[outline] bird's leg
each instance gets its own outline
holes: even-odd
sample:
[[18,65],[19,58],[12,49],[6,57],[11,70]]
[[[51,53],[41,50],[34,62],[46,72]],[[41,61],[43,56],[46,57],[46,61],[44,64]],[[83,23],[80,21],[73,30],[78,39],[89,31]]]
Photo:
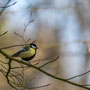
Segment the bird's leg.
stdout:
[[31,65],[33,65],[29,62],[28,60],[28,64]]

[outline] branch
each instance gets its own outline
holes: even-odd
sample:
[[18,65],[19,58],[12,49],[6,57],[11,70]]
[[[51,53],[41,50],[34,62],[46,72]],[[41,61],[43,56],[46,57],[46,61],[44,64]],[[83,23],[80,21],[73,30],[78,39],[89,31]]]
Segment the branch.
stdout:
[[3,62],[1,59],[0,62],[4,64],[8,64],[9,63]]
[[12,6],[17,3],[17,1],[13,3],[13,4],[5,6],[0,7],[1,8],[7,8]]
[[12,60],[10,59],[9,58],[8,69],[8,70],[6,74],[7,81],[9,85],[13,88],[17,90],[17,88],[13,86],[10,82],[9,77],[8,79],[11,68],[11,64]]
[[[2,8],[1,13],[0,11],[0,16],[1,16],[5,9],[15,4],[16,2],[10,5],[9,5],[8,4],[13,0],[8,0],[7,2],[4,7],[1,7],[0,8]],[[7,5],[8,5],[9,6],[5,6]]]
[[[29,43],[25,44],[23,44],[13,45],[5,47],[0,48],[1,49],[7,49],[19,46],[23,46],[31,44]],[[37,41],[35,40],[32,42],[30,43],[35,43]]]
[[29,90],[34,89],[45,87],[52,85],[50,84],[45,84],[47,85],[40,86],[29,88],[26,89],[31,89]]
[[90,70],[86,72],[78,75],[72,77],[67,79],[68,80],[74,79],[75,78],[80,77],[89,73],[90,73]]
[[47,72],[42,69],[40,69],[40,68],[33,65],[29,64],[26,62],[24,62],[18,59],[16,59],[12,57],[11,57],[6,53],[0,49],[0,52],[1,54],[9,59],[19,63],[21,63],[28,66],[40,71],[41,72],[57,80],[65,82],[73,85],[76,86],[86,89],[90,90],[90,88],[82,85],[80,84],[75,83],[71,81],[67,81],[69,80],[63,78],[57,77],[56,76],[51,74]]
[[11,66],[11,60],[9,60],[8,67],[8,71],[6,75],[7,78],[10,72]]
[[13,45],[5,47],[0,48],[1,49],[6,49],[15,47],[20,46],[24,46],[29,44],[20,44],[18,45]]
[[[26,47],[26,43],[31,40],[30,39],[30,38],[27,40],[25,40],[24,35],[26,31],[28,26],[30,26],[28,25],[34,21],[33,19],[31,20],[26,24],[24,24],[24,27],[23,34],[21,35],[15,32],[13,33],[22,39],[24,42]],[[32,17],[32,14],[31,15]]]
[[4,33],[0,35],[1,36],[5,35],[8,31],[4,32]]
[[59,58],[59,56],[55,58],[55,59],[48,62],[39,67],[40,68],[44,67],[45,66],[50,63],[54,62],[55,61]]

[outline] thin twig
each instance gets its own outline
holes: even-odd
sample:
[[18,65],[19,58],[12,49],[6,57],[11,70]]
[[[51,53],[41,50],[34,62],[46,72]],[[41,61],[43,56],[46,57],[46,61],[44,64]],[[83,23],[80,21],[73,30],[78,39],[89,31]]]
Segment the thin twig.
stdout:
[[8,64],[9,63],[3,62],[1,59],[0,62],[4,64]]
[[26,24],[24,24],[24,27],[23,34],[21,35],[15,32],[13,33],[22,39],[24,42],[26,47],[26,43],[31,39],[29,39],[26,41],[24,37],[25,32],[26,32],[28,26],[30,26],[28,25],[34,21],[33,19],[31,20]]
[[25,77],[24,72],[24,68],[23,64],[20,63],[20,64],[22,68],[22,78],[24,82],[25,78],[24,75]]
[[13,76],[19,83],[23,83],[23,80],[19,77],[18,76],[11,73],[10,72],[11,76]]
[[28,43],[31,39],[30,38],[25,42]]
[[54,62],[55,61],[60,57],[58,55],[55,59],[48,62],[40,66],[39,68],[41,68],[49,64],[50,63]]
[[13,45],[5,47],[0,48],[1,49],[7,49],[20,46],[30,45],[31,43],[35,43],[36,41],[35,39],[34,41],[30,43],[24,44]]
[[31,90],[32,89],[36,89],[49,86],[52,84],[48,84],[40,86],[30,88],[26,88]]
[[[25,46],[25,44],[18,44],[20,45],[13,45],[5,47],[0,48],[1,49],[7,49],[20,46]],[[27,45],[31,44],[29,43],[30,44],[26,44]]]
[[22,38],[22,35],[19,34],[15,32],[13,32],[14,34],[21,38]]
[[8,70],[6,74],[7,81],[9,85],[13,88],[17,90],[17,88],[11,84],[9,78],[8,78],[11,68],[11,64],[12,60],[10,59],[9,58],[8,69]]
[[16,4],[17,2],[18,1],[14,2],[13,4],[5,6],[0,7],[1,8],[7,8],[12,6]]
[[24,68],[26,67],[13,67],[10,69],[19,69]]
[[32,43],[31,41],[32,44],[36,42],[36,41],[35,39]]
[[[8,73],[10,74],[17,78],[22,82],[24,81],[21,79],[23,78],[22,74],[20,74],[17,72],[11,70],[11,73]],[[8,69],[1,64],[1,65],[4,69],[8,70]],[[13,73],[17,74],[16,75],[12,74]],[[17,77],[20,76],[21,78]],[[12,69],[12,68],[11,67],[11,69]],[[8,75],[8,76],[9,76],[10,75]]]
[[7,33],[9,32],[7,31],[2,34],[0,34],[0,36],[2,36],[6,34]]
[[0,69],[0,72],[5,76],[6,76],[5,73],[6,72],[2,69]]
[[88,85],[82,85],[85,86],[90,86],[90,84],[86,84]]
[[[2,8],[1,12],[0,13],[0,17],[4,11],[6,8]],[[8,0],[4,6],[8,5],[12,0]]]
[[8,70],[6,76],[7,78],[9,74],[11,69],[11,64],[12,60],[9,60],[8,66]]
[[80,77],[89,73],[90,73],[90,69],[89,71],[83,73],[72,77],[67,79],[68,80],[74,79],[75,78]]

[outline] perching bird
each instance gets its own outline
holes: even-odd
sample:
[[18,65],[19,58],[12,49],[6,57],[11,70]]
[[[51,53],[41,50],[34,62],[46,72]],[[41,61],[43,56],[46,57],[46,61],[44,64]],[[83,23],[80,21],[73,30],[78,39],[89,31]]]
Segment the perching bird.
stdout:
[[26,46],[22,49],[16,53],[11,56],[14,57],[21,57],[22,60],[27,61],[32,60],[36,54],[36,52],[38,48],[35,44],[31,44],[27,46]]

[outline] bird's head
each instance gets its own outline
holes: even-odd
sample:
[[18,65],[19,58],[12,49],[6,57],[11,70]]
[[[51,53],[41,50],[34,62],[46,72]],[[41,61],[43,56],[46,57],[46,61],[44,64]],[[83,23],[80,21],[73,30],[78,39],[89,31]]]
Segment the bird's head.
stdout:
[[34,44],[30,44],[30,48],[34,48],[35,50],[39,48]]

